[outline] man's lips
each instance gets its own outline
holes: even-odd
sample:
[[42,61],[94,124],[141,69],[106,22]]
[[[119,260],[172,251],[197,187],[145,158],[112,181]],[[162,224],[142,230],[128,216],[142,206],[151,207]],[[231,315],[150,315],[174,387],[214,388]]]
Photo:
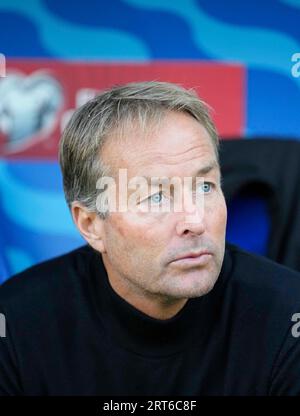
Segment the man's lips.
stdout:
[[203,265],[207,263],[211,258],[213,254],[209,251],[208,250],[204,250],[202,251],[194,252],[190,252],[179,256],[174,259],[171,263],[178,265],[188,265],[186,266],[193,265]]

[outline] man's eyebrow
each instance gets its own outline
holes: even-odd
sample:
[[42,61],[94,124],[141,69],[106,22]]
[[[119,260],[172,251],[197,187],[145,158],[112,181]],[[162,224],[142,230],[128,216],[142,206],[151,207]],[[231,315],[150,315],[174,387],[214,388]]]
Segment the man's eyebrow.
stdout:
[[[193,177],[196,177],[203,176],[215,169],[218,169],[219,166],[217,162],[215,161],[211,161],[206,165],[199,169]],[[150,185],[150,183],[154,186],[158,185],[162,183],[161,178],[162,177],[155,177],[157,176],[152,177],[148,176],[144,176],[144,180],[145,178]],[[168,180],[168,177],[164,177],[167,178]]]
[[197,171],[195,176],[200,176],[205,175],[211,171],[218,168],[219,166],[217,162],[215,161],[211,161],[208,165],[204,166]]

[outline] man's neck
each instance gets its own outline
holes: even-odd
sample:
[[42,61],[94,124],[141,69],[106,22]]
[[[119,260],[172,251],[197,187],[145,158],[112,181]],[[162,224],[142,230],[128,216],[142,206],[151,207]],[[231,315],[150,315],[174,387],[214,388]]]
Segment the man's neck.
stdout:
[[105,260],[103,255],[103,260],[107,273],[109,282],[113,290],[123,299],[134,307],[150,317],[161,320],[169,319],[176,315],[184,306],[188,299],[176,299],[143,291],[142,291],[130,282],[115,275],[112,271],[109,264]]
[[171,300],[161,297],[152,295],[152,296],[143,295],[137,294],[130,292],[119,287],[114,287],[112,281],[111,284],[112,287],[118,295],[137,309],[149,316],[156,319],[163,320],[169,319],[176,315],[184,306],[188,299],[178,299],[170,301]]

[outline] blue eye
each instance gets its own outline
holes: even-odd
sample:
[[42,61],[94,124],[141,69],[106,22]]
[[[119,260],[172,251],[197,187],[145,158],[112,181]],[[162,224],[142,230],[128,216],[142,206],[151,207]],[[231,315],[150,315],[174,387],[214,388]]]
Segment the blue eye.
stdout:
[[153,204],[158,204],[162,202],[162,192],[157,192],[159,193],[154,194],[149,197],[151,202],[155,203]]
[[201,186],[203,193],[209,193],[211,190],[212,184],[209,182],[203,182],[205,183],[201,184]]

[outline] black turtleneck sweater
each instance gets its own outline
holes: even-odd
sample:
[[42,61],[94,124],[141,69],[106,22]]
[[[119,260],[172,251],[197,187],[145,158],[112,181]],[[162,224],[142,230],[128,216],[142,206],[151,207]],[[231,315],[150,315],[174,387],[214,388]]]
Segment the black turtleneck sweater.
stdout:
[[0,311],[6,316],[6,337],[0,338],[0,394],[11,395],[290,395],[300,395],[300,338],[295,337],[300,330],[294,327],[294,336],[290,328],[298,323],[292,321],[293,314],[300,313],[300,275],[284,267],[265,259],[245,252],[227,243],[222,270],[213,290],[205,296],[189,300],[177,315],[167,320],[157,320],[142,313],[117,295],[111,287],[100,255],[87,246],[33,267],[8,280],[0,289]]

